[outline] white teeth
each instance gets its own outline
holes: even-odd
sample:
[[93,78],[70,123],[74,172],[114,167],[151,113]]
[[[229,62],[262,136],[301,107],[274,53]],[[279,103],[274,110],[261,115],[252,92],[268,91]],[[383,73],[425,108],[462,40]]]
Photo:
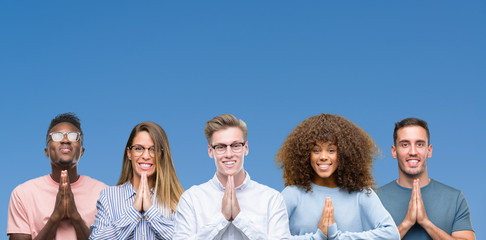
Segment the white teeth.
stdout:
[[229,162],[224,162],[225,165],[231,165],[235,163],[237,161],[227,161]]
[[331,165],[318,165],[319,169],[323,170],[327,170],[330,166]]
[[140,164],[140,166],[144,168],[148,168],[151,167],[151,164]]
[[418,161],[416,160],[411,160],[407,162],[411,165],[417,165],[418,163]]

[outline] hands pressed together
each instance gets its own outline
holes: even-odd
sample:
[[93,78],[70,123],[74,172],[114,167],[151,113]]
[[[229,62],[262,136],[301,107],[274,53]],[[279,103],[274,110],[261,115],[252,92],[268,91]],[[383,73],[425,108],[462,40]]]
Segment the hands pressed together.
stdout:
[[413,183],[411,199],[410,200],[407,213],[405,218],[403,222],[399,226],[400,233],[402,236],[402,230],[406,230],[403,232],[407,232],[415,223],[417,223],[423,226],[430,222],[427,216],[423,202],[421,192],[419,185],[420,181],[419,179],[415,179]]
[[236,197],[236,193],[234,183],[234,178],[232,175],[228,175],[228,177],[222,201],[222,213],[225,218],[229,221],[230,221],[234,220],[239,213],[240,212],[240,208]]
[[54,210],[51,217],[56,220],[68,219],[79,220],[82,218],[77,210],[75,202],[73,193],[72,193],[69,179],[68,175],[67,170],[62,170],[60,180],[59,186],[59,190],[56,199]]
[[90,236],[90,231],[77,209],[75,202],[74,195],[72,191],[68,174],[67,170],[62,170],[60,175],[59,188],[56,198],[55,202],[54,209],[48,221],[41,231],[40,231],[35,239],[52,239],[55,237],[56,231],[61,221],[65,219],[70,220],[75,230],[77,239],[86,239]]
[[147,177],[147,173],[142,171],[140,183],[136,194],[134,203],[133,204],[137,211],[142,212],[143,212],[147,211],[150,206],[152,206],[150,191],[148,184]]
[[330,197],[326,197],[325,204],[321,217],[318,224],[318,227],[327,237],[328,233],[328,226],[329,226],[335,223],[334,214],[334,209]]

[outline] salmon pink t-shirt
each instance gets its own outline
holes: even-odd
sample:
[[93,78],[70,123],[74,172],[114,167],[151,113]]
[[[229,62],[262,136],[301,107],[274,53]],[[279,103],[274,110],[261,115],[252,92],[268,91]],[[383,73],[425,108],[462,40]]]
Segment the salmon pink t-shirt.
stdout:
[[[16,187],[12,192],[8,209],[8,214],[7,235],[16,233],[25,234],[30,234],[34,239],[45,225],[53,212],[57,194],[59,189],[59,184],[52,179],[49,174],[44,176],[30,180]],[[81,176],[78,180],[70,185],[73,193],[77,210],[88,227],[94,223],[95,215],[97,211],[96,204],[101,190],[108,186],[103,183],[87,176]],[[62,220],[58,227],[55,239],[76,239],[76,234],[74,228],[69,220]]]

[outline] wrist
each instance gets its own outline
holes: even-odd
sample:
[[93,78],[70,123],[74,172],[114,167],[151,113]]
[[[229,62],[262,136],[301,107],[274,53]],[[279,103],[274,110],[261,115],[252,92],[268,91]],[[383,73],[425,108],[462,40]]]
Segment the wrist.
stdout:
[[83,221],[83,220],[80,214],[76,211],[72,214],[71,219],[73,221]]
[[423,228],[427,230],[428,229],[432,228],[434,226],[432,222],[427,218],[425,219],[421,220],[423,221],[418,222]]
[[403,231],[407,232],[413,225],[411,221],[406,221],[406,220],[404,221],[399,225],[396,227],[400,230],[398,231]]
[[58,223],[63,219],[63,215],[56,211],[54,211],[51,215],[49,219],[51,221],[55,223]]

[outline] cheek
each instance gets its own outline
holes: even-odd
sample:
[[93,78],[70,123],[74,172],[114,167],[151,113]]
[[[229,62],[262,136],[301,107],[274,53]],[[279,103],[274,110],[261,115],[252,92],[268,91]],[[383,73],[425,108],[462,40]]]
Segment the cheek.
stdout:
[[395,156],[393,157],[398,158],[404,158],[402,156],[404,155],[404,151],[396,151],[395,154]]
[[135,161],[129,160],[133,170],[135,172],[137,168],[137,164],[135,163],[133,162]]
[[217,157],[212,156],[214,157],[211,159],[213,159],[215,164],[218,169],[222,163],[221,164]]
[[429,153],[428,149],[424,149],[423,151],[423,155],[425,158],[429,158]]
[[318,156],[315,154],[310,154],[309,159],[309,163],[312,164],[318,161]]

